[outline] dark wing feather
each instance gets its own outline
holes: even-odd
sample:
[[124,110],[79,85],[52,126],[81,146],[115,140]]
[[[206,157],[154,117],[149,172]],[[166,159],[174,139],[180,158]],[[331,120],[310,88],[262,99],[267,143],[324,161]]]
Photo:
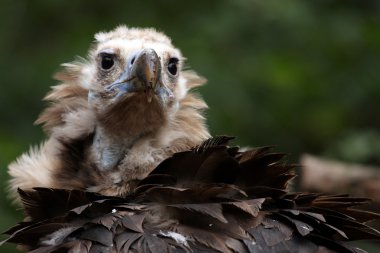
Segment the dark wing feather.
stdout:
[[367,202],[367,199],[355,198],[339,195],[329,195],[306,193],[288,193],[286,187],[290,179],[294,177],[292,170],[296,166],[287,164],[283,160],[285,154],[273,153],[271,147],[257,148],[252,150],[241,152],[235,147],[226,146],[232,138],[223,136],[208,140],[200,146],[186,152],[181,152],[162,162],[148,177],[141,181],[135,192],[125,198],[109,197],[76,190],[68,190],[37,188],[30,191],[19,191],[29,221],[20,223],[6,232],[10,237],[5,241],[19,244],[31,252],[221,252],[360,252],[344,242],[360,239],[380,239],[380,233],[362,222],[380,218],[379,214],[360,210],[358,206]]

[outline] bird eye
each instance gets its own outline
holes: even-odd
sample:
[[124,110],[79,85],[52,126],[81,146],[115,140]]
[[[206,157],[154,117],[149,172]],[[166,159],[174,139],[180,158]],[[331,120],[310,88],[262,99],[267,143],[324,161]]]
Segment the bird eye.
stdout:
[[108,70],[113,67],[114,63],[114,55],[112,54],[104,53],[102,54],[101,55],[101,68],[105,70]]
[[168,64],[168,66],[167,67],[170,74],[175,75],[177,74],[178,69],[177,67],[179,59],[177,58],[170,58]]

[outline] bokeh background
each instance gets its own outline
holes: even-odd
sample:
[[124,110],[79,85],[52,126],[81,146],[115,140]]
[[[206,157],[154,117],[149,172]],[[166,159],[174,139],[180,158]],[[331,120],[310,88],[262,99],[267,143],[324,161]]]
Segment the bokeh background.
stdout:
[[[85,56],[95,33],[101,30],[109,30],[120,24],[126,24],[130,26],[154,27],[167,33],[188,59],[187,65],[209,80],[208,85],[198,89],[210,106],[207,112],[208,123],[212,133],[239,136],[235,143],[245,146],[277,145],[277,149],[290,153],[290,160],[297,161],[301,153],[306,152],[346,161],[380,166],[380,0],[328,0],[314,1],[292,0],[285,1],[271,0],[260,0],[124,1],[108,1],[102,0],[84,1],[0,0],[0,230],[3,231],[21,219],[22,213],[6,198],[7,165],[23,152],[44,139],[44,135],[39,126],[32,125],[45,104],[41,99],[56,82],[51,77],[59,68],[60,63],[73,61],[76,55]],[[12,245],[0,246],[0,252],[16,252]],[[378,252],[375,246],[369,251]]]

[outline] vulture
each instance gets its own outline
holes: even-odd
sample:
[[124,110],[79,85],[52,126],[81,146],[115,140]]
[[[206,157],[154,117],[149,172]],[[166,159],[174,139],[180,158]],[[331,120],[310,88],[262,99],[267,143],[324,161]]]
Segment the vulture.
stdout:
[[206,82],[193,71],[184,69],[184,57],[167,36],[153,29],[130,28],[121,26],[112,31],[98,33],[86,59],[63,65],[64,70],[55,76],[60,82],[45,98],[51,103],[36,121],[42,125],[49,139],[22,155],[9,166],[10,192],[16,202],[22,204],[26,218],[4,233],[9,236],[2,243],[15,243],[23,251],[36,253],[49,252],[232,252],[364,252],[349,242],[357,240],[380,240],[380,233],[366,222],[380,218],[380,214],[363,210],[359,206],[367,203],[369,199],[317,193],[292,192],[286,188],[295,175],[293,170],[297,165],[286,162],[285,154],[273,151],[272,147],[241,149],[230,144],[232,137],[226,136],[210,137],[202,113],[208,105],[191,90]]

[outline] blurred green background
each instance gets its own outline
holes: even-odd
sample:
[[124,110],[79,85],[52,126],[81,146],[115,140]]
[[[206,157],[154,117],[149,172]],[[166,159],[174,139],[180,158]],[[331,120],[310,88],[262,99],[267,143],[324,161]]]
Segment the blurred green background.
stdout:
[[[126,24],[130,26],[154,27],[167,33],[188,59],[187,65],[209,80],[208,85],[198,89],[210,106],[207,116],[210,129],[213,134],[226,134],[239,136],[236,144],[253,146],[272,145],[291,154],[290,159],[295,161],[302,152],[310,152],[348,161],[380,165],[380,43],[380,1],[370,0],[326,0],[314,1],[292,0],[285,1],[271,0],[261,0],[123,1],[108,1],[102,0],[82,1],[0,0],[0,193],[0,230],[3,231],[19,220],[21,215],[6,197],[7,165],[32,145],[38,144],[45,137],[39,126],[32,125],[45,104],[40,100],[56,82],[50,78],[59,68],[60,63],[73,61],[76,55],[85,56],[95,33],[101,30],[109,30],[120,24]],[[15,252],[14,246],[0,247],[0,252]]]

